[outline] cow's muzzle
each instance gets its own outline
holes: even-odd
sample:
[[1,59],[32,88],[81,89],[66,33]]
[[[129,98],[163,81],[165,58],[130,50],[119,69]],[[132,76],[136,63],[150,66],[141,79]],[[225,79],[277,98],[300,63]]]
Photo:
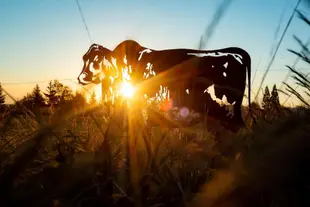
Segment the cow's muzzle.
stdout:
[[85,73],[81,73],[78,77],[77,80],[78,78],[78,83],[82,85],[86,85],[91,83],[92,81],[92,75],[90,75],[84,72]]

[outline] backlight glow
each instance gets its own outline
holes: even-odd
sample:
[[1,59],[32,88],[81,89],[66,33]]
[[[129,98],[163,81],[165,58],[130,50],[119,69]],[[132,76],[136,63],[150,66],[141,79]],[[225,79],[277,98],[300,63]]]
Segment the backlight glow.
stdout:
[[135,89],[133,85],[131,83],[127,82],[123,82],[120,89],[120,93],[121,93],[123,97],[128,98],[132,98],[134,94]]

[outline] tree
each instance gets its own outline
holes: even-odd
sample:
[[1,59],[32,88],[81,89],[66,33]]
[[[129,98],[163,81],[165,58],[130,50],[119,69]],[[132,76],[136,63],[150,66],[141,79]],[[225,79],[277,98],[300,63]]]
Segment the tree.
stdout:
[[5,95],[4,95],[1,83],[0,84],[0,110],[3,110],[5,106]]
[[274,84],[270,99],[270,103],[271,109],[273,112],[279,112],[280,108],[280,104],[279,97],[276,85]]
[[40,108],[41,107],[45,105],[45,101],[40,89],[38,85],[36,85],[31,93],[27,93],[20,101],[21,104],[27,108],[31,110]]
[[47,93],[44,93],[44,94],[48,99],[48,104],[51,105],[57,105],[62,104],[69,100],[72,100],[73,96],[72,91],[68,86],[65,86],[57,80],[53,80],[55,81],[50,81],[47,87]]
[[71,89],[67,86],[63,86],[62,89],[61,87],[59,92],[61,93],[60,96],[60,102],[61,104],[65,103],[65,102],[73,99],[73,94]]
[[34,106],[39,107],[43,106],[45,105],[45,101],[40,89],[40,87],[38,85],[37,83],[31,95],[32,101]]
[[270,120],[271,114],[271,99],[270,92],[268,86],[265,87],[265,93],[264,91],[262,106],[264,110],[263,112],[263,116],[265,120]]
[[56,105],[57,103],[57,99],[58,99],[57,97],[55,83],[54,85],[53,81],[49,81],[48,85],[46,91],[47,89],[47,93],[45,93],[43,94],[47,97],[48,101],[48,105]]
[[264,93],[262,106],[264,110],[269,110],[270,108],[270,94],[268,86],[265,87],[265,91]]
[[279,116],[280,110],[281,105],[280,107],[279,97],[276,85],[274,84],[271,94],[270,94],[268,86],[265,87],[265,90],[263,98],[263,104],[262,104],[264,111],[264,116],[265,120],[269,120],[270,121],[275,119]]

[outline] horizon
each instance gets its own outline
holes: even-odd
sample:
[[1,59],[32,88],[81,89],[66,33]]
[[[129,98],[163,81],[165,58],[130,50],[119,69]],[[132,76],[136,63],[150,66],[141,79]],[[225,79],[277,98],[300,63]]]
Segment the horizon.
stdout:
[[[44,92],[48,81],[56,79],[75,90],[81,88],[76,83],[83,64],[82,57],[91,44],[80,15],[75,1],[17,1],[0,1],[0,21],[4,31],[0,35],[0,54],[3,59],[0,63],[0,83],[12,96],[18,99],[30,92],[37,83]],[[126,39],[133,39],[143,46],[158,50],[172,48],[182,48],[197,49],[200,37],[211,20],[220,2],[216,1],[184,1],[180,3],[159,1],[153,2],[144,2],[140,0],[124,2],[83,1],[79,0],[92,39],[97,43],[111,49]],[[252,100],[255,95],[264,72],[270,60],[270,51],[280,37],[297,1],[288,0],[284,1],[280,0],[269,1],[265,0],[255,1],[235,0],[231,4],[216,28],[212,37],[206,49],[217,49],[233,46],[243,48],[250,54],[252,61],[252,82],[255,75],[254,85],[252,83]],[[286,49],[300,50],[299,46],[293,38],[293,34],[305,42],[309,37],[307,32],[300,32],[310,30],[303,22],[295,16],[284,38],[277,55],[263,86],[269,86],[270,90],[275,83],[279,89],[288,71],[285,65],[292,65],[296,57]],[[296,68],[305,73],[310,71],[309,66],[299,60]],[[275,33],[282,16],[282,22],[275,42]],[[293,95],[287,105],[297,104],[296,99]],[[288,82],[295,87],[294,81],[291,77]],[[279,93],[280,101],[287,97]],[[298,9],[305,10],[305,5],[301,4]],[[7,95],[6,100],[8,104],[12,102]]]

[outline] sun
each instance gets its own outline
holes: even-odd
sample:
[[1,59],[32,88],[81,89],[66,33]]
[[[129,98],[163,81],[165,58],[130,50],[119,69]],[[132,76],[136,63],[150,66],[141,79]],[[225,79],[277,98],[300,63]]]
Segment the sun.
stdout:
[[121,86],[120,91],[121,95],[126,98],[132,98],[134,94],[135,89],[133,85],[131,83],[127,82],[123,82]]

